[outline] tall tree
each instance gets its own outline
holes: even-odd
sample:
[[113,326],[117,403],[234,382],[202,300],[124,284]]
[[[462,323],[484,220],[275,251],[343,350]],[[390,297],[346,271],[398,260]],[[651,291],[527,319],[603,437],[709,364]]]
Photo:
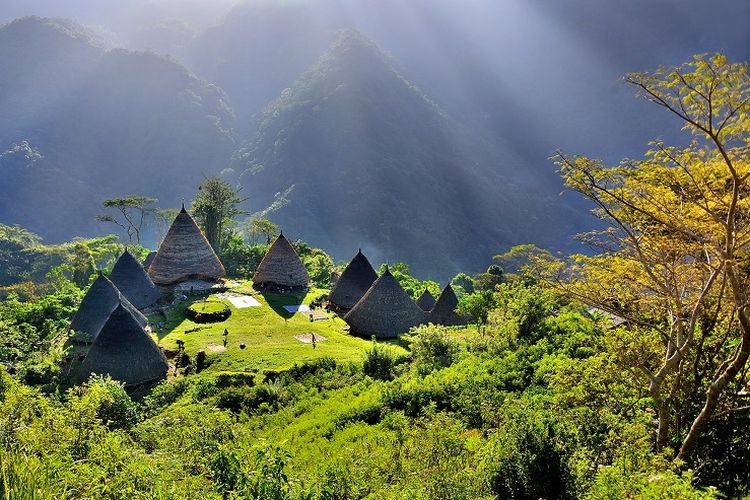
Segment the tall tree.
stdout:
[[125,197],[120,197],[107,199],[102,202],[102,206],[108,209],[112,209],[120,215],[103,214],[96,216],[97,220],[115,224],[123,229],[128,236],[130,244],[133,244],[133,237],[139,246],[141,243],[141,237],[143,228],[149,218],[155,213],[156,209],[154,204],[158,201],[154,198],[134,195],[130,195]]
[[157,243],[157,247],[161,244],[170,226],[178,214],[180,210],[171,208],[157,208],[154,212],[155,232]]
[[218,253],[223,249],[223,245],[232,222],[239,215],[248,214],[237,206],[247,199],[239,196],[241,188],[235,188],[225,181],[219,178],[206,178],[198,188],[198,193],[192,207],[192,212],[214,250]]
[[689,145],[678,147],[655,141],[643,160],[627,160],[613,167],[585,157],[560,154],[556,158],[567,185],[596,204],[595,214],[608,223],[608,229],[585,235],[585,240],[602,252],[594,256],[578,256],[559,269],[551,282],[573,296],[628,320],[630,329],[619,345],[621,362],[645,383],[658,412],[657,447],[662,448],[672,439],[683,439],[676,459],[689,460],[701,436],[714,416],[749,409],[740,402],[750,355],[750,295],[748,291],[750,244],[750,87],[747,64],[731,64],[723,55],[699,56],[682,66],[629,75],[626,81],[639,89],[639,94],[677,118],[691,138]]
[[247,219],[246,224],[246,229],[249,239],[252,244],[257,245],[261,240],[265,240],[266,243],[270,243],[272,239],[279,235],[280,231],[278,225],[277,225],[265,217],[252,217]]

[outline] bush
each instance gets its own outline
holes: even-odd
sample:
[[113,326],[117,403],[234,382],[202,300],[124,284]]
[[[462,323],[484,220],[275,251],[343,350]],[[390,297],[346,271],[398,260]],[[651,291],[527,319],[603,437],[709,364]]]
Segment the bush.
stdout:
[[110,429],[129,429],[138,423],[140,417],[137,404],[133,401],[124,389],[124,385],[108,377],[94,376],[81,387],[74,389],[73,393],[83,401],[93,406],[97,418]]
[[265,413],[277,411],[282,406],[289,400],[289,395],[282,383],[279,380],[272,383],[265,383],[258,386],[246,386],[228,387],[218,392],[216,406],[222,409],[226,409],[236,413],[243,411],[250,413]]
[[485,465],[492,490],[499,498],[574,498],[572,475],[569,469],[564,451],[560,447],[554,424],[544,410],[527,410],[515,404],[513,412],[508,414],[509,420],[491,436],[488,454],[485,459]]
[[462,350],[460,344],[447,335],[448,330],[444,327],[432,325],[428,325],[416,328],[411,338],[411,349],[414,357],[416,370],[419,374],[424,375],[438,369],[446,368],[454,363],[458,358]]
[[398,361],[397,356],[388,348],[377,343],[373,340],[372,344],[365,354],[363,364],[363,370],[366,375],[378,380],[392,380],[394,377],[394,368]]
[[215,385],[219,388],[224,388],[236,386],[244,386],[251,387],[255,385],[255,374],[246,372],[219,372],[215,379]]
[[177,401],[187,390],[190,386],[190,381],[186,378],[182,377],[170,382],[164,381],[152,389],[151,393],[144,399],[144,407],[149,411],[154,411],[160,408],[163,408]]

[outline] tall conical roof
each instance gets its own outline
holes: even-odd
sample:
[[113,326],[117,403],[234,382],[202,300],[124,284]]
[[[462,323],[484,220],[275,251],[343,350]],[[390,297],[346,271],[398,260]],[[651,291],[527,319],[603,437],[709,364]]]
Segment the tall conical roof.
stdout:
[[420,309],[387,268],[382,276],[376,280],[365,294],[343,318],[350,326],[352,332],[362,336],[395,337],[406,332],[411,328],[423,323],[428,319],[426,313]]
[[138,309],[142,309],[151,305],[160,298],[161,293],[152,281],[143,268],[129,252],[126,250],[117,260],[109,277],[110,280],[128,300],[132,304]]
[[419,307],[424,311],[429,312],[434,306],[436,302],[435,299],[428,289],[425,289],[421,295],[416,302]]
[[451,285],[448,283],[441,293],[430,313],[429,319],[431,323],[446,325],[459,325],[468,323],[465,319],[454,312],[458,304],[458,300]]
[[79,343],[90,343],[94,341],[113,310],[121,304],[128,309],[142,327],[146,326],[147,320],[120,292],[116,287],[107,277],[100,275],[92,284],[84,297],[78,310],[73,319],[69,328],[75,332],[73,340]]
[[343,309],[351,309],[364,295],[373,283],[378,277],[375,271],[368,260],[360,250],[349,263],[339,277],[329,296],[330,302]]
[[168,370],[167,360],[159,348],[129,311],[123,305],[119,305],[111,314],[88,352],[81,365],[80,372],[86,380],[91,374],[108,375],[128,386],[133,386],[155,381],[164,378]]
[[157,253],[158,252],[152,251],[147,256],[144,260],[142,266],[147,272],[149,268],[155,257]]
[[148,270],[149,275],[156,285],[168,285],[192,279],[201,279],[213,281],[217,281],[225,275],[225,269],[209,243],[193,219],[187,212],[184,206],[171,225]]
[[256,269],[253,279],[254,285],[263,286],[277,286],[293,288],[303,288],[309,285],[309,277],[306,269],[290,242],[286,239],[282,233],[272,244]]

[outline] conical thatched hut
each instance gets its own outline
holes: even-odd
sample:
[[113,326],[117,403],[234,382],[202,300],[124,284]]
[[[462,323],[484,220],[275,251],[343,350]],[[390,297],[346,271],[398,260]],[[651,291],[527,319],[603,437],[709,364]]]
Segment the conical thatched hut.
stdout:
[[172,223],[151,264],[148,269],[148,273],[155,284],[164,286],[194,279],[217,281],[225,276],[225,269],[209,243],[193,219],[187,212],[183,206],[180,212]]
[[142,266],[146,271],[148,270],[155,257],[157,253],[157,252],[153,251],[148,254],[143,263]]
[[350,326],[352,332],[361,336],[396,337],[414,327],[427,321],[427,314],[421,310],[393,276],[387,268],[382,276],[376,280],[365,294],[343,318]]
[[377,278],[377,274],[366,257],[362,253],[360,249],[341,274],[338,279],[329,296],[329,300],[332,305],[340,309],[346,310],[350,309],[361,299]]
[[121,303],[125,308],[129,310],[141,327],[145,327],[147,323],[146,317],[142,314],[127,300],[107,277],[100,275],[92,284],[82,301],[80,306],[71,323],[69,330],[74,331],[73,342],[87,344],[94,341],[111,314]]
[[109,279],[128,300],[132,304],[138,309],[142,309],[151,305],[160,298],[161,293],[152,281],[143,268],[126,249],[115,264],[111,273]]
[[455,311],[458,304],[458,300],[451,285],[449,283],[443,290],[430,312],[429,319],[431,323],[445,325],[462,325],[467,323],[466,318],[458,315]]
[[129,311],[119,304],[107,320],[83,361],[80,368],[80,372],[84,380],[88,378],[93,374],[108,375],[128,386],[136,386],[164,379],[168,370],[167,360],[160,349]]
[[263,289],[283,289],[288,288],[295,289],[309,287],[309,277],[306,269],[290,242],[284,237],[283,233],[274,241],[256,269],[253,279],[254,286]]
[[429,312],[433,308],[436,303],[435,299],[428,289],[425,289],[416,302],[419,307],[424,311]]

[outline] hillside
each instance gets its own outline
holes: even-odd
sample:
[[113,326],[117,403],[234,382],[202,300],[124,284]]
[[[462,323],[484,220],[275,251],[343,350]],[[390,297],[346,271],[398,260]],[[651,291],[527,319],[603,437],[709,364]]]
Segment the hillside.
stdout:
[[487,256],[518,241],[533,241],[559,248],[564,235],[572,233],[576,214],[559,201],[556,192],[517,172],[517,167],[492,147],[472,135],[437,106],[423,92],[405,79],[375,44],[355,31],[345,31],[328,52],[265,112],[257,135],[237,155],[242,172],[241,179],[255,210],[271,204],[274,194],[290,192],[287,205],[274,214],[274,220],[291,234],[300,234],[317,246],[329,247],[336,258],[346,258],[358,246],[366,248],[376,261],[399,260],[413,261],[417,274],[431,273],[442,278],[454,275],[460,268],[476,269],[486,261]]
[[331,42],[335,40],[336,30],[345,26],[320,11],[320,6],[295,2],[252,1],[237,4],[220,24],[206,30],[194,38],[186,48],[186,59],[191,67],[202,77],[214,82],[228,93],[238,116],[237,128],[247,133],[254,133],[257,117],[269,103],[276,99],[282,90],[292,85],[307,68],[317,60]]
[[20,224],[42,234],[47,240],[58,241],[75,235],[101,233],[94,218],[102,198],[134,192],[146,195],[157,195],[164,204],[176,205],[182,197],[190,194],[203,176],[219,170],[226,165],[233,143],[231,131],[233,115],[221,90],[196,78],[182,66],[155,54],[103,49],[90,32],[72,23],[40,18],[24,18],[0,28],[0,158],[0,167],[5,181],[0,186],[0,219],[9,224]]

